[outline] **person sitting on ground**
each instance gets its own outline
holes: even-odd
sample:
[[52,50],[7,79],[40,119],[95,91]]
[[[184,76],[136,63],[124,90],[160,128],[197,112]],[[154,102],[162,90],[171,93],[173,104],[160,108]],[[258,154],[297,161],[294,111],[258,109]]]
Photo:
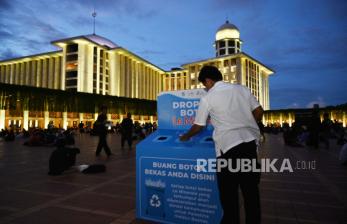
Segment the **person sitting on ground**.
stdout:
[[12,129],[4,136],[4,140],[8,142],[10,141],[14,141],[15,139],[15,134],[13,130]]
[[60,175],[66,170],[75,165],[76,159],[76,155],[80,153],[79,149],[73,146],[74,142],[73,136],[68,136],[64,139],[60,139],[57,143],[57,149],[53,151],[50,157],[49,162],[49,170],[48,174],[51,175]]
[[24,141],[24,145],[29,146],[42,146],[44,143],[44,136],[41,130],[37,129],[38,130],[34,130],[31,135],[29,139],[25,142]]

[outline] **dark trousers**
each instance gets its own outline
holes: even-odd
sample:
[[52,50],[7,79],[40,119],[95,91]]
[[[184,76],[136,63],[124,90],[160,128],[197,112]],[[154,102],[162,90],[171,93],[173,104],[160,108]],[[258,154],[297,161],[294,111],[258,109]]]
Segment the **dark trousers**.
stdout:
[[315,131],[311,131],[309,136],[310,146],[311,144],[314,148],[318,149],[319,147],[319,132]]
[[[229,171],[227,167],[221,169],[221,172],[217,172],[217,176],[220,200],[223,210],[223,216],[221,222],[223,224],[240,224],[239,199],[239,187],[240,187],[243,195],[246,220],[246,224],[260,224],[261,220],[260,201],[258,185],[260,180],[260,172],[249,172],[245,173],[238,172],[234,173]],[[239,144],[231,149],[226,153],[216,159],[231,159],[233,168],[236,169],[236,159],[257,159],[256,145],[255,141],[251,141],[251,142]]]
[[96,152],[96,156],[98,156],[101,152],[101,151],[103,148],[108,156],[111,155],[111,151],[108,145],[107,146],[106,135],[99,135],[99,141]]
[[121,146],[123,149],[125,142],[126,140],[130,149],[132,145],[132,139],[133,141],[132,136],[132,134],[122,134],[121,139]]

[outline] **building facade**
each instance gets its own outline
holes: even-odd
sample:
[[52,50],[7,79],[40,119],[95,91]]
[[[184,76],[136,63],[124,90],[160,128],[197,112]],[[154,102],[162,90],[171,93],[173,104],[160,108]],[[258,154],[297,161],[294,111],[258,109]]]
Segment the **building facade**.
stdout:
[[163,90],[173,90],[188,89],[203,88],[203,86],[198,80],[198,75],[201,68],[205,65],[212,65],[218,67],[222,74],[225,82],[233,83],[247,86],[258,100],[265,110],[270,110],[269,83],[269,76],[275,72],[257,60],[242,51],[242,42],[240,39],[240,32],[236,26],[227,21],[217,30],[214,44],[216,57],[188,63],[182,65],[182,68],[173,70],[164,74],[164,83]]
[[[240,84],[249,87],[260,103],[266,109],[270,109],[269,88],[268,78],[273,72],[272,70],[242,51],[242,43],[239,30],[236,26],[227,21],[216,31],[216,40],[214,44],[216,56],[205,60],[187,63],[178,68],[166,71],[135,54],[105,38],[97,35],[86,35],[53,41],[53,45],[57,46],[60,50],[51,52],[0,61],[0,83],[45,88],[73,92],[77,92],[149,100],[156,100],[157,95],[162,91],[202,88],[197,77],[202,65],[215,65],[220,69],[226,82]],[[42,128],[50,121],[53,113],[65,113],[59,125],[65,128],[72,125],[72,120],[76,122],[85,120],[82,113],[75,111],[78,115],[74,117],[63,111],[40,111],[44,116],[44,122],[32,121],[29,116],[33,111],[25,111],[22,116],[12,118],[9,108],[0,108],[0,129],[12,125],[22,125],[26,128],[38,126]],[[155,121],[155,116],[140,116],[134,115],[135,120],[146,121]],[[116,122],[122,120],[123,114],[109,115],[110,120]],[[94,115],[83,115],[90,120],[94,119]]]

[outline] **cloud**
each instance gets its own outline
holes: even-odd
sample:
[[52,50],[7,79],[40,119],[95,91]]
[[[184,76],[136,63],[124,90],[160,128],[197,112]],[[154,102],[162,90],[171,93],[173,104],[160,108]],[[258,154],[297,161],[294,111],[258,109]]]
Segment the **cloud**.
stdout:
[[330,71],[328,72],[346,70],[347,66],[346,62],[342,61],[336,59],[336,61],[315,61],[317,62],[309,61],[291,61],[283,62],[276,64],[275,64],[271,67],[275,69],[277,73],[290,72],[302,72],[303,75],[312,75],[313,71],[314,72]]
[[[6,11],[1,11],[0,16],[0,41],[4,47],[0,49],[1,59],[7,59],[16,56],[40,53],[45,51],[52,50],[53,47],[48,43],[54,39],[61,38],[66,36],[64,32],[60,31],[58,28],[53,26],[52,18],[49,18],[44,15],[44,11],[42,12],[35,10],[36,5],[31,6],[30,1],[28,2],[13,1],[12,3],[17,5],[17,7],[8,7]],[[7,50],[11,48],[11,51]]]
[[300,104],[296,102],[294,102],[286,106],[286,108],[294,109],[297,108],[301,108]]
[[228,8],[239,9],[256,8],[260,7],[266,3],[266,0],[231,0],[233,1],[227,0],[218,0],[216,1],[212,1],[212,4],[216,7],[218,7],[223,9]]
[[11,8],[12,7],[11,2],[11,0],[1,0],[0,3],[0,12],[4,10],[7,10]]
[[[110,17],[108,16],[114,17],[115,15],[120,16],[124,16],[128,17],[130,16],[135,17],[138,19],[145,19],[150,18],[158,14],[158,9],[156,9],[155,4],[148,4],[148,1],[142,0],[144,1],[130,0],[111,0],[113,1],[107,0],[80,0],[76,1],[64,1],[62,2],[69,5],[73,4],[75,8],[79,8],[85,11],[91,10],[95,8],[96,12],[103,11],[99,16]],[[62,0],[56,0],[61,4]]]
[[[273,89],[270,85],[270,93],[271,109],[279,109],[290,108],[293,106],[300,106],[305,105],[309,102],[314,100],[316,92],[313,90],[302,87],[273,87]],[[293,102],[291,103],[288,106],[288,102]]]
[[139,52],[138,53],[138,54],[143,55],[162,55],[166,53],[162,51],[150,50],[144,50]]
[[1,50],[0,53],[2,57],[2,59],[7,59],[14,58],[22,56],[13,51],[9,48],[4,49],[6,50]]
[[7,28],[1,25],[0,26],[0,41],[6,39],[10,38],[12,37],[12,33],[10,31],[9,32]]
[[159,63],[158,66],[168,71],[172,69],[170,68],[180,68],[181,63],[182,64],[181,60],[180,62],[171,62]]
[[[44,1],[22,0],[15,0],[11,1],[5,0],[0,0],[0,9],[7,9],[0,12],[0,42],[7,47],[0,50],[0,58],[5,59],[10,55],[29,55],[53,50],[54,46],[50,45],[50,41],[71,36],[75,36],[87,33],[92,33],[92,28],[93,20],[91,13],[95,7],[97,13],[96,22],[96,33],[100,34],[103,31],[107,33],[111,30],[115,33],[130,36],[129,40],[134,39],[144,42],[148,41],[145,35],[132,34],[132,30],[137,26],[129,27],[124,25],[124,19],[139,20],[143,20],[151,18],[157,14],[157,10],[154,4],[149,4],[145,1],[125,0],[116,0],[112,1],[106,0],[79,0],[75,1],[59,0]],[[153,55],[158,55],[159,52],[148,51],[144,54]],[[12,54],[7,53],[7,48],[12,48]],[[9,7],[12,5],[16,5],[16,7]],[[75,34],[70,33],[72,29]],[[71,11],[70,14],[65,12]],[[69,32],[68,36],[65,32]],[[89,30],[89,32],[84,31]]]

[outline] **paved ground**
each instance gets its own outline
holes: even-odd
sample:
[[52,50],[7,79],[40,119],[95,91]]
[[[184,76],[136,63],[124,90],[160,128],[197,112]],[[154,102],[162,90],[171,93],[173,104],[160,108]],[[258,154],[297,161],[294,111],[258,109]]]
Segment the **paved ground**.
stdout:
[[[62,176],[52,177],[47,175],[48,167],[48,157],[55,148],[39,147],[30,148],[21,145],[21,140],[11,143],[0,142],[0,223],[61,224],[70,223],[97,224],[148,223],[135,220],[135,151],[121,151],[119,145],[119,137],[115,135],[109,136],[109,143],[115,155],[109,161],[104,155],[96,161],[94,154],[98,138],[87,135],[76,136],[76,145],[82,150],[78,158],[77,164],[88,164],[97,162],[106,164],[107,172],[102,174],[86,175],[72,171]],[[336,223],[343,224],[347,223],[347,167],[339,166],[337,158],[339,148],[335,145],[328,151],[324,149],[316,150],[305,148],[293,148],[284,146],[280,135],[268,135],[266,142],[262,147],[261,156],[269,158],[289,158],[292,164],[296,166],[297,161],[312,161],[316,161],[316,170],[294,170],[294,173],[277,174],[273,173],[263,174],[260,186],[261,192],[263,224],[277,223],[282,224],[298,223],[302,224],[321,223]]]

